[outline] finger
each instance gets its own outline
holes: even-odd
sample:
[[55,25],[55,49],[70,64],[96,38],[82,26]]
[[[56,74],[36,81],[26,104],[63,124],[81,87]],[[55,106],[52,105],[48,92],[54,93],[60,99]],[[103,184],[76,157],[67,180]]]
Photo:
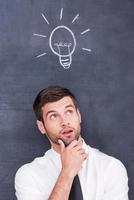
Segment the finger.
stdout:
[[78,147],[82,148],[83,144],[83,141],[82,140],[78,140],[77,143],[78,144],[74,147],[77,148],[77,147],[80,148]]
[[80,138],[78,141],[78,145],[82,146],[83,144],[83,140]]
[[60,152],[62,153],[64,151],[65,147],[65,145],[62,140],[59,139],[58,142],[60,146]]
[[87,152],[86,154],[85,152],[83,155],[82,153],[83,159],[84,160],[86,160],[88,156]]
[[71,149],[77,146],[78,145],[78,141],[77,140],[73,140],[68,146],[68,147],[66,148]]
[[85,154],[85,150],[84,149],[80,149],[79,151],[78,149],[78,153],[83,154]]
[[80,149],[84,150],[82,146],[76,146],[75,149],[77,151],[82,150]]

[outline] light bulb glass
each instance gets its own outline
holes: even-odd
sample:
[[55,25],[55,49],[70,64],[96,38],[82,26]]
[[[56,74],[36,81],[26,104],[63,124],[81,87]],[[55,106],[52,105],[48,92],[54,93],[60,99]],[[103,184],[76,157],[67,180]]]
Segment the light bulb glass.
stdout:
[[49,45],[52,51],[55,55],[59,56],[59,60],[61,65],[65,68],[69,68],[71,64],[72,60],[72,54],[73,54],[76,47],[76,40],[73,32],[68,27],[64,26],[57,26],[51,33],[49,39]]

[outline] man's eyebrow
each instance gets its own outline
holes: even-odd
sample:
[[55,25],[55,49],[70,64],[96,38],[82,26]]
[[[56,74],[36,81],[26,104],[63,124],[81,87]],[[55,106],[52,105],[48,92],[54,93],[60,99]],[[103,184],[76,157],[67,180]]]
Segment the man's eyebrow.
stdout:
[[[46,113],[46,117],[51,113],[55,113],[57,111],[53,110],[51,110]],[[65,105],[65,109],[70,107],[75,108],[75,106],[71,104],[70,104],[66,106]]]
[[71,104],[68,105],[64,107],[66,108],[70,108],[69,107],[75,108],[75,106]]
[[51,110],[46,113],[46,117],[51,113],[57,112],[55,110]]

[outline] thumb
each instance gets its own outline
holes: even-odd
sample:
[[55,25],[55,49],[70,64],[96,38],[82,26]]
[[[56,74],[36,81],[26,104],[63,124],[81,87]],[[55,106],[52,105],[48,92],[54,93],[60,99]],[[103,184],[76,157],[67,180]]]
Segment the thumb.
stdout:
[[62,154],[63,150],[64,152],[65,146],[62,140],[60,139],[59,138],[58,142],[60,146],[60,151]]

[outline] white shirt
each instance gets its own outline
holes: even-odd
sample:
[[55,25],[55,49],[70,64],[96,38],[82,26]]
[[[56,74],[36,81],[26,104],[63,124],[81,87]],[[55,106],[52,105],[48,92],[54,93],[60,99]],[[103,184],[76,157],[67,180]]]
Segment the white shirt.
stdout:
[[[84,162],[82,167],[78,174],[80,181],[84,200],[128,200],[128,180],[127,173],[125,168],[121,162],[115,158],[107,155],[101,152],[100,151],[89,146],[84,143],[83,148],[88,152],[88,158]],[[35,159],[30,163],[23,165],[17,172],[15,178],[15,183],[16,195],[18,200],[48,200],[49,197],[55,184],[61,169],[61,163],[60,156],[57,152],[51,149],[46,152],[44,156]]]

